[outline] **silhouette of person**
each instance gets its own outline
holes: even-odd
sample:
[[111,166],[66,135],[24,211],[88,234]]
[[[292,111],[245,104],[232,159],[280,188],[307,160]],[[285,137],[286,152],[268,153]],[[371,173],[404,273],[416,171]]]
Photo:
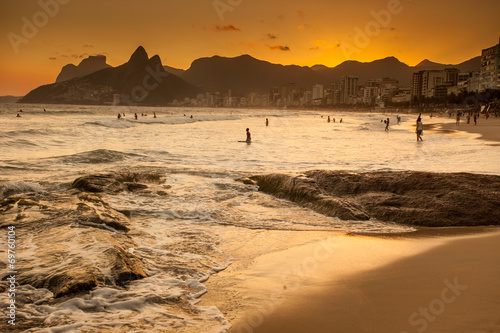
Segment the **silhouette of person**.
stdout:
[[249,142],[251,141],[251,134],[249,130],[249,128],[247,128],[246,131],[246,141]]
[[416,131],[417,141],[423,141],[422,137],[421,136],[423,132],[423,124],[421,118],[421,114],[419,114],[419,115],[416,122]]
[[269,126],[269,121],[267,117],[266,120],[266,126]]
[[389,125],[390,121],[388,117],[387,120],[385,122],[386,124],[385,131],[389,131]]

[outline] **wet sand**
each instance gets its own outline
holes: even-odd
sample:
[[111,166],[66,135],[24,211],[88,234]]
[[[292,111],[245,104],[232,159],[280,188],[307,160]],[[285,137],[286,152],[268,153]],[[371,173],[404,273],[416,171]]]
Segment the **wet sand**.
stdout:
[[500,231],[489,228],[456,228],[422,229],[414,233],[401,235],[349,236],[326,232],[250,231],[242,238],[233,238],[242,231],[236,228],[223,231],[220,248],[233,254],[234,262],[228,269],[210,278],[206,285],[209,291],[202,299],[201,305],[215,305],[221,310],[234,327],[228,332],[415,332],[426,327],[427,332],[498,332],[500,328],[500,287],[496,282],[500,272]]
[[[477,138],[488,141],[493,142],[500,143],[500,118],[492,118],[486,119],[482,117],[478,119],[477,125],[475,125],[472,117],[468,125],[466,117],[462,117],[459,125],[457,126],[454,119],[445,117],[445,119],[451,119],[452,123],[440,123],[436,124],[432,126],[435,131],[454,135],[459,134],[463,132],[476,135]],[[433,120],[439,122],[439,118]],[[425,124],[425,118],[424,121]]]
[[[500,232],[485,228],[452,228],[448,229],[426,229],[410,235],[395,236],[347,236],[322,232],[307,233],[266,231],[253,231],[237,246],[235,241],[229,241],[230,233],[223,237],[221,248],[232,251],[236,255],[234,263],[229,269],[214,276],[206,283],[209,291],[203,298],[202,305],[217,305],[234,327],[228,332],[399,332],[500,332],[500,286],[497,282],[500,271]],[[268,241],[266,246],[258,247],[264,239]]]

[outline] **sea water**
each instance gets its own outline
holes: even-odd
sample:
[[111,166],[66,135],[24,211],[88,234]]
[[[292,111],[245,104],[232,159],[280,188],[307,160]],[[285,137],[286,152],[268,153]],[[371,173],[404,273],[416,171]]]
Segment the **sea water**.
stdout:
[[[196,315],[174,304],[159,304],[150,300],[159,295],[173,299],[190,289],[189,298],[194,306],[205,290],[202,284],[212,273],[225,268],[231,263],[231,254],[218,251],[215,245],[219,239],[210,226],[235,226],[242,229],[305,230],[325,230],[339,232],[403,232],[412,228],[376,221],[344,221],[319,214],[258,192],[255,186],[243,184],[235,179],[263,173],[296,173],[316,169],[360,172],[409,170],[437,172],[467,172],[500,175],[500,151],[496,145],[467,136],[457,137],[426,131],[425,123],[451,120],[424,118],[424,142],[417,142],[414,130],[416,114],[401,114],[402,122],[397,125],[395,116],[377,112],[367,112],[178,108],[154,108],[99,106],[44,106],[11,104],[0,107],[0,194],[47,191],[65,191],[77,177],[90,174],[129,172],[154,172],[165,176],[164,188],[168,193],[168,198],[146,197],[127,192],[115,195],[105,195],[105,201],[115,209],[133,211],[134,242],[139,246],[128,250],[147,264],[148,278],[132,282],[127,289],[97,288],[88,295],[49,305],[42,303],[19,310],[19,315],[56,327],[60,331],[169,330],[181,332],[224,332],[230,326],[217,308],[198,306]],[[38,299],[52,299],[48,290],[23,286],[21,292],[36,294]],[[190,267],[190,273],[182,278],[171,274],[170,267]],[[252,143],[238,142],[246,139],[245,128],[251,129]],[[392,120],[388,131],[384,131],[387,116]],[[29,257],[29,244],[24,254],[20,252],[21,259]],[[6,263],[6,255],[2,252],[1,264]],[[166,250],[175,247],[175,259],[171,253]],[[118,113],[126,115],[118,120]],[[33,332],[44,330],[32,328]]]

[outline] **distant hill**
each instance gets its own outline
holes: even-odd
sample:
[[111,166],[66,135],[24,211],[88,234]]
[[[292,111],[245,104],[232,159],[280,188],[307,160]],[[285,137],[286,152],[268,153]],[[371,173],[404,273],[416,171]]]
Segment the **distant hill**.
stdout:
[[454,65],[452,64],[442,64],[433,62],[427,59],[424,60],[414,67],[414,71],[429,70],[442,70],[446,68],[456,68],[463,72],[468,72],[479,71],[481,67],[481,56],[476,57],[462,63]]
[[316,65],[311,67],[285,66],[256,59],[248,55],[231,58],[217,56],[198,59],[193,62],[190,68],[181,75],[183,79],[205,91],[227,91],[231,88],[233,95],[246,95],[250,93],[268,93],[269,88],[293,82],[298,86],[312,87],[316,83],[327,85],[340,81],[343,76],[350,75],[359,77],[359,84],[365,84],[366,80],[389,77],[399,80],[401,87],[411,87],[413,73],[421,70],[440,69],[453,67],[465,72],[480,70],[480,57],[476,57],[461,64],[455,65],[438,64],[426,60],[414,67],[401,62],[396,57],[390,57],[370,62],[346,61],[332,68],[321,65]]
[[18,96],[14,96],[8,95],[10,96],[0,96],[0,103],[4,103],[7,104],[12,103],[16,103],[23,97]]
[[328,78],[332,82],[340,81],[342,76],[357,76],[359,79],[359,84],[364,84],[367,80],[372,79],[389,77],[399,80],[401,86],[410,86],[412,78],[413,68],[401,62],[396,57],[388,57],[378,60],[364,63],[356,61],[346,61],[335,67],[331,68],[324,68],[319,70],[320,73]]
[[76,66],[73,64],[69,64],[63,67],[59,75],[57,76],[56,83],[66,81],[77,77],[81,77],[95,72],[99,70],[111,67],[110,65],[106,64],[106,56],[102,55],[96,56],[90,56],[87,58],[82,60],[78,66]]
[[292,82],[299,86],[309,86],[322,82],[326,79],[309,67],[291,66],[279,65],[256,59],[248,55],[243,55],[238,57],[230,58],[216,56],[208,58],[203,58],[195,60],[190,67],[181,77],[190,83],[205,91],[228,91],[230,88],[234,95],[246,95],[250,93],[265,93],[269,92],[269,88]]
[[172,67],[164,65],[163,66],[164,70],[170,73],[180,77],[184,74],[185,70]]
[[56,104],[60,103],[73,104],[109,104],[113,103],[115,95],[120,95],[120,104],[131,105],[167,105],[175,99],[193,98],[201,91],[199,89],[186,82],[177,76],[165,71],[158,55],[149,58],[142,45],[133,54],[128,62],[120,66],[103,69],[88,75],[57,83],[46,85],[36,88],[19,101],[23,103],[51,103]]

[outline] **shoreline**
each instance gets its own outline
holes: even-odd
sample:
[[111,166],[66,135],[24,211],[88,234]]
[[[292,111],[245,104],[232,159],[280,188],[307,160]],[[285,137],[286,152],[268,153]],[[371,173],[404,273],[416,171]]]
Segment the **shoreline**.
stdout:
[[[500,305],[500,287],[493,281],[500,272],[500,233],[499,228],[491,227],[459,228],[423,228],[414,233],[407,234],[355,235],[342,235],[330,232],[288,232],[267,230],[251,231],[238,247],[233,237],[236,229],[224,234],[219,248],[224,251],[228,250],[236,258],[229,268],[213,276],[205,283],[209,292],[201,298],[201,305],[216,305],[233,326],[228,332],[356,332],[415,332],[424,325],[421,317],[415,317],[410,323],[409,316],[439,297],[447,282],[454,283],[457,276],[458,282],[466,284],[470,292],[460,297],[460,302],[447,306],[439,321],[426,323],[434,328],[454,328],[450,332],[468,332],[466,328],[479,323],[496,327],[494,311],[483,313],[488,305],[492,311]],[[266,240],[266,245],[262,247],[262,240]]]
[[[495,145],[500,144],[500,118],[492,118],[486,119],[483,117],[478,119],[477,125],[474,125],[473,120],[468,124],[466,119],[462,118],[459,125],[456,125],[454,118],[436,117],[437,123],[424,124],[424,133],[427,127],[427,130],[432,132],[455,136],[456,137],[469,137],[487,141]],[[439,122],[440,119],[450,119],[450,122]]]

